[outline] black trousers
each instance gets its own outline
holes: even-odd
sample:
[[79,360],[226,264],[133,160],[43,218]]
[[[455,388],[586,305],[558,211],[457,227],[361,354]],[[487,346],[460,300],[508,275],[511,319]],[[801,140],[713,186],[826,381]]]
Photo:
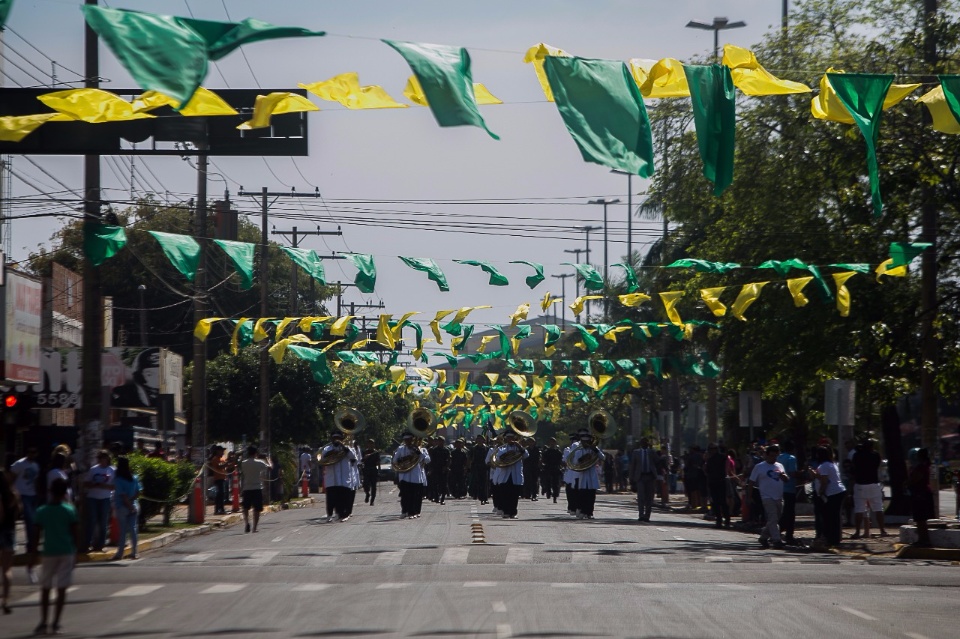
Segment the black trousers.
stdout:
[[578,500],[577,487],[567,483],[565,486],[565,492],[568,505],[568,512],[576,512],[578,509]]
[[593,517],[594,512],[597,490],[595,489],[579,489],[577,492],[577,503],[579,512],[585,516]]
[[557,472],[547,473],[544,475],[545,493],[548,498],[552,497],[555,499],[559,497],[561,480],[561,474]]
[[839,545],[842,537],[842,530],[841,513],[846,492],[827,497],[827,502],[823,505],[822,516],[823,534],[828,545],[834,546]]
[[215,513],[219,514],[225,512],[226,486],[226,479],[218,479],[213,482],[216,488],[215,505]]
[[717,525],[719,525],[724,522],[730,523],[731,515],[726,497],[727,485],[726,480],[719,482],[711,482],[708,484],[710,497],[713,511]]
[[345,486],[328,486],[326,489],[326,512],[328,517],[335,514],[342,519],[350,514],[351,494],[355,494],[355,491]]
[[458,499],[465,497],[466,493],[466,474],[461,470],[451,470],[449,477],[449,492],[451,497]]
[[495,510],[502,510],[501,499],[502,492],[501,485],[495,484],[490,484],[490,500],[493,504]]
[[511,479],[506,482],[497,486],[499,496],[500,508],[503,512],[504,516],[513,517],[517,516],[520,493],[522,486],[513,484]]
[[792,493],[784,492],[783,497],[783,509],[781,518],[779,523],[783,536],[788,540],[793,538],[795,529],[796,511],[796,493]]
[[524,483],[522,497],[529,499],[536,499],[538,492],[538,485],[539,473],[531,471],[529,473],[525,471],[524,476]]
[[373,505],[377,494],[378,484],[378,476],[374,474],[363,476],[363,488],[365,495],[365,502],[369,502],[371,506]]
[[399,483],[401,494],[401,505],[402,513],[411,516],[420,514],[422,509],[422,503],[424,495],[424,484],[401,481]]
[[448,487],[448,473],[444,472],[440,472],[433,475],[429,478],[429,481],[432,493],[432,498],[440,503],[444,502],[447,495]]
[[491,494],[488,477],[485,468],[482,473],[473,473],[471,477],[471,484],[472,496],[480,502],[489,502]]

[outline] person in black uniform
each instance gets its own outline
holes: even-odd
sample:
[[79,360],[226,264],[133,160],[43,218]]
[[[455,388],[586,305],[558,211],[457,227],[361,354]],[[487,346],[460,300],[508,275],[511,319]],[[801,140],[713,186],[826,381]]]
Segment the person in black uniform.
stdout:
[[486,463],[486,458],[488,450],[485,438],[481,435],[476,437],[475,444],[471,452],[470,459],[470,481],[471,497],[478,500],[482,506],[488,504],[489,498],[489,469]]
[[447,448],[445,439],[441,436],[435,436],[433,448],[430,451],[431,462],[428,473],[428,484],[432,494],[434,503],[444,504],[448,489],[448,480],[450,461],[450,450]]
[[557,438],[549,438],[548,445],[542,452],[542,471],[546,490],[545,494],[548,499],[552,497],[553,503],[557,503],[562,476],[564,463],[562,450],[558,446]]
[[373,506],[377,493],[380,465],[381,451],[376,448],[374,439],[368,439],[363,454],[361,462],[361,476],[365,498],[365,502]]
[[534,438],[530,437],[524,440],[525,447],[528,455],[523,461],[523,475],[524,481],[522,498],[538,501],[538,488],[541,457],[541,453]]
[[468,465],[468,452],[464,449],[465,441],[462,437],[454,441],[454,448],[450,453],[450,458],[449,475],[448,479],[450,496],[455,499],[463,499],[466,495],[466,476]]

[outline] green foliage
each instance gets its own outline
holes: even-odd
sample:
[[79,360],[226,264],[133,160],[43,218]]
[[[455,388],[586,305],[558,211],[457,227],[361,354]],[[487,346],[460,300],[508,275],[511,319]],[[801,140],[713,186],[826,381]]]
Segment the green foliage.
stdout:
[[176,503],[189,493],[197,470],[190,461],[184,460],[169,462],[161,458],[148,457],[134,452],[129,458],[132,472],[139,477],[141,488],[140,506],[143,519],[147,520],[157,514],[164,512],[166,519]]
[[[330,386],[330,390],[334,397],[336,407],[352,407],[364,414],[367,424],[366,430],[358,437],[363,441],[372,437],[379,448],[383,449],[392,445],[404,427],[407,416],[412,409],[412,404],[406,398],[372,388],[374,381],[382,380],[388,376],[387,371],[381,366],[362,367],[349,365],[344,365],[334,370],[334,381]],[[333,428],[334,411],[323,415],[323,422],[328,431]]]

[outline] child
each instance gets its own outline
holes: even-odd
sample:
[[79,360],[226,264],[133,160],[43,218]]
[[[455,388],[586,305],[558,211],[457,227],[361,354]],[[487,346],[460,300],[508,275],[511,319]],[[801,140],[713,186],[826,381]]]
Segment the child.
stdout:
[[51,631],[55,634],[60,634],[60,619],[66,600],[67,588],[71,585],[76,553],[75,540],[77,536],[78,519],[76,511],[73,506],[65,501],[68,489],[66,481],[57,477],[51,483],[49,495],[49,503],[39,508],[36,515],[36,524],[43,539],[41,593],[41,621],[35,630],[35,635],[48,634],[48,613],[50,601],[50,592],[55,580],[58,594]]

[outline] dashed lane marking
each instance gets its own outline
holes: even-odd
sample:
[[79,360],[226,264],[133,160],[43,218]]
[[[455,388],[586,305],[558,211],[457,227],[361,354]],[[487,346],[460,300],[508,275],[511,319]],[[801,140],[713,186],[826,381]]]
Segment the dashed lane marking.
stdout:
[[400,589],[409,587],[412,584],[404,582],[399,582],[395,583],[386,583],[378,584],[376,587],[377,590],[386,589]]
[[226,594],[238,592],[246,588],[248,584],[218,584],[209,587],[199,592],[199,594]]
[[316,592],[324,590],[330,587],[332,585],[328,584],[312,583],[314,584],[303,584],[293,587],[290,591],[297,592]]
[[505,603],[502,601],[491,602],[492,608],[494,612],[499,613],[506,613],[507,609]]
[[705,558],[705,563],[729,563],[733,562],[733,557],[727,556],[714,556]]
[[508,624],[498,624],[496,627],[497,639],[507,639],[512,636],[512,627]]
[[522,548],[512,547],[508,550],[505,562],[507,564],[527,564],[532,563],[532,550],[528,548]]
[[[41,596],[39,591],[38,591],[18,601],[19,604],[39,602]],[[68,594],[76,591],[80,587],[76,586],[70,586],[67,590]]]
[[465,582],[462,587],[469,588],[497,587],[497,582],[479,581],[473,581],[471,582]]
[[382,552],[374,561],[374,565],[400,565],[406,552],[406,549],[401,549],[399,550]]
[[129,623],[137,621],[148,615],[156,609],[155,607],[146,607],[142,609],[129,615],[121,620],[121,621],[125,623]]
[[147,585],[136,585],[130,586],[111,595],[111,597],[130,597],[147,595],[163,587],[163,585],[153,584]]
[[893,591],[904,592],[911,592],[920,591],[921,589],[920,587],[910,586],[889,586],[889,590]]
[[739,584],[717,584],[718,587],[724,588],[730,590],[744,591],[753,590],[752,587]]
[[440,564],[444,565],[461,564],[466,564],[469,556],[469,548],[453,547],[445,550],[440,560]]
[[582,588],[586,588],[585,584],[579,583],[552,583],[550,587],[557,588],[564,588],[569,589]]
[[180,561],[185,562],[202,562],[206,561],[211,558],[215,554],[212,552],[203,552],[184,556]]
[[840,610],[842,610],[847,613],[868,621],[877,621],[877,618],[863,612],[844,606],[839,606]]

